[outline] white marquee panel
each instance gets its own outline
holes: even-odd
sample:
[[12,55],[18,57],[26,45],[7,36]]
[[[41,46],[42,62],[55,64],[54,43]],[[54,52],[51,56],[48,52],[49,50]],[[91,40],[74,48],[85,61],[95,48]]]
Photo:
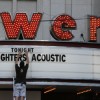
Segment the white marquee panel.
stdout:
[[[92,49],[87,48],[65,47],[47,46],[21,46],[14,45],[10,46],[0,46],[0,77],[3,77],[10,78],[14,76],[15,76],[15,74],[14,61],[2,61],[1,58],[1,54],[16,54],[16,52],[12,52],[11,48],[23,48],[27,47],[27,49],[29,48],[33,48],[33,52],[29,52],[29,57],[30,61],[28,73],[27,77],[30,78],[65,78],[63,79],[70,78],[74,79],[72,78],[92,79],[99,79],[100,73],[99,67],[100,65],[99,61],[100,57],[99,58],[100,52],[99,54],[99,49],[91,48]],[[43,55],[48,55],[48,56],[53,54],[54,55],[58,54],[59,55],[65,55],[65,58],[63,59],[67,60],[65,62],[61,61],[53,61],[55,62],[45,60],[45,61],[40,60],[42,61],[34,60],[32,62],[32,58],[33,54],[37,57],[38,53],[40,55],[45,54]],[[41,56],[39,56],[39,59],[43,57]]]

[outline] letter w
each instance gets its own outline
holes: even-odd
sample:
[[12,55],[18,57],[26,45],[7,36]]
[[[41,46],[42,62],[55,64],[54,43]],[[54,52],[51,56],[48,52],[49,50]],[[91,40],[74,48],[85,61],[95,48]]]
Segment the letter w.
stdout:
[[5,28],[8,39],[17,39],[19,35],[20,29],[22,29],[23,35],[24,38],[27,39],[34,39],[36,35],[36,33],[38,29],[42,15],[41,13],[34,13],[32,16],[31,21],[28,21],[28,17],[27,17],[26,13],[17,13],[13,22],[11,19],[11,17],[9,13],[4,12],[4,13],[1,14],[1,18]]

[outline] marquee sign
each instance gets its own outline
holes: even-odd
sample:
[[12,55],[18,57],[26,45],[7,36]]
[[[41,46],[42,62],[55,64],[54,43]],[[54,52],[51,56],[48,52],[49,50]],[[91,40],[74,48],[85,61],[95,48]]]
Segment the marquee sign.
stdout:
[[[28,21],[28,17],[27,17],[26,13],[17,13],[14,20],[12,22],[11,15],[9,13],[5,12],[2,12],[4,13],[0,13],[2,14],[0,15],[5,28],[5,29],[8,39],[16,39],[18,38],[20,29],[22,30],[22,32],[24,39],[35,39],[35,37],[37,33],[36,33],[38,29],[40,22],[42,18],[42,13],[34,13],[32,16],[31,21]],[[74,37],[70,30],[72,30],[76,28],[77,24],[76,22],[71,16],[63,14],[64,15],[60,15],[56,17],[51,26],[51,34],[55,39],[60,40],[70,40]],[[90,25],[89,32],[90,40],[88,41],[96,42],[97,38],[97,30],[100,26],[100,18],[98,18],[94,16],[90,16],[90,23],[89,21]]]
[[99,79],[100,81],[100,60],[99,62],[100,56],[100,49],[94,48],[88,49],[90,48],[70,47],[66,47],[60,46],[62,47],[56,46],[44,46],[22,45],[23,46],[15,45],[0,45],[0,78],[13,78],[11,77],[15,76],[15,60],[17,56],[18,51],[21,50],[23,55],[22,56],[23,60],[27,59],[26,58],[26,56],[24,54],[26,49],[28,52],[29,59],[29,63],[28,76],[26,77],[33,78],[46,78],[71,79],[90,79],[94,80],[95,79]]

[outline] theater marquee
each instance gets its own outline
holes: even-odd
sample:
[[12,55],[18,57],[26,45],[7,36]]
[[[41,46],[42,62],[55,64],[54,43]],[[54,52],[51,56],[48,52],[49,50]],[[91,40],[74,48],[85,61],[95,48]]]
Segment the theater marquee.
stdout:
[[6,45],[4,46],[0,46],[0,77],[13,78],[11,77],[15,76],[15,59],[18,52],[20,49],[23,53],[22,58],[24,61],[26,58],[24,51],[27,50],[29,55],[29,65],[28,76],[26,77],[33,78],[49,78],[74,79],[99,79],[100,75],[100,69],[99,71],[100,65],[100,60],[99,62],[100,56],[100,50],[95,48],[89,48],[81,47],[83,48],[78,47],[74,47],[50,46],[44,46],[22,45],[21,46],[17,45]]

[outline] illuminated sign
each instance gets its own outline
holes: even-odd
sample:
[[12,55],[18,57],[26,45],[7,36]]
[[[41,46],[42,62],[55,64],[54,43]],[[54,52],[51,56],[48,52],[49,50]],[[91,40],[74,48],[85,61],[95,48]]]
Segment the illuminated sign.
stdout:
[[24,13],[17,13],[15,18],[13,22],[11,19],[11,17],[9,13],[2,13],[1,16],[3,22],[6,32],[8,39],[17,39],[19,34],[18,34],[20,30],[21,27],[23,32],[23,37],[26,39],[34,39],[36,35],[36,32],[38,28],[42,15],[41,13],[35,13],[33,14],[30,22],[29,22],[26,14]]
[[57,17],[54,21],[52,25],[51,32],[52,36],[58,40],[69,40],[73,38],[73,36],[71,32],[68,30],[71,29],[71,30],[76,28],[76,23],[74,19],[70,16],[66,15],[61,15]]
[[97,39],[97,29],[100,28],[100,18],[99,18],[92,16],[90,18],[90,40],[92,41],[96,41]]
[[[35,39],[36,34],[41,20],[42,18],[42,13],[34,13],[32,16],[31,21],[28,21],[28,17],[27,17],[26,13],[17,13],[14,20],[12,22],[11,15],[8,13],[5,12],[1,13],[1,18],[5,28],[8,39],[17,39],[19,37],[19,33],[21,29],[23,34],[24,39]],[[54,38],[58,40],[70,40],[74,37],[70,30],[75,30],[76,26],[77,26],[76,22],[71,16],[63,14],[64,15],[60,15],[55,18],[51,26],[51,34],[53,37]],[[95,16],[90,16],[90,27],[89,31],[91,32],[89,32],[90,38],[89,36],[90,40],[88,41],[96,42],[97,38],[97,30],[100,26],[100,18],[94,17]]]

